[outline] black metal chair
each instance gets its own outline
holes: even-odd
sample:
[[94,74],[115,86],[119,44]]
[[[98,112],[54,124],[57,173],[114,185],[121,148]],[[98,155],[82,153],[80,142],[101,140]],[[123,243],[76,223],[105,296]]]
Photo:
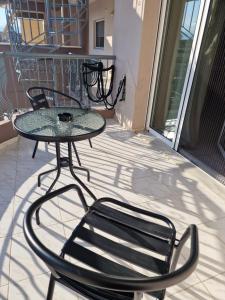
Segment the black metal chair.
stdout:
[[[24,217],[24,231],[26,239],[33,250],[47,265],[51,272],[47,300],[52,300],[55,282],[58,282],[70,288],[88,299],[101,300],[121,300],[142,299],[143,293],[147,293],[158,299],[164,299],[166,288],[177,284],[185,279],[193,272],[197,265],[199,253],[198,231],[196,225],[190,225],[179,241],[176,237],[176,231],[172,222],[167,218],[161,215],[138,208],[110,198],[101,198],[89,207],[80,188],[74,184],[69,185],[42,197],[32,204]],[[37,209],[47,201],[71,189],[76,190],[86,213],[62,248],[60,255],[52,252],[37,238],[32,226],[32,218]],[[190,253],[186,262],[176,270],[176,267],[181,250],[188,239],[190,239]],[[72,256],[74,264],[66,258]],[[100,252],[95,250],[100,248]]]
[[[37,87],[36,86],[29,88],[26,92],[26,94],[30,102],[33,109],[34,110],[49,108],[51,106],[58,106],[62,105],[65,106],[69,105],[70,106],[74,106],[74,102],[80,109],[82,107],[81,106],[80,102],[76,99],[68,95],[56,90],[50,88],[44,87]],[[81,166],[81,162],[76,148],[75,143],[72,143],[77,160],[79,165]],[[32,158],[35,158],[35,156],[38,146],[39,141],[36,141],[32,156]],[[89,143],[91,148],[92,148],[92,144],[90,139],[89,138]]]

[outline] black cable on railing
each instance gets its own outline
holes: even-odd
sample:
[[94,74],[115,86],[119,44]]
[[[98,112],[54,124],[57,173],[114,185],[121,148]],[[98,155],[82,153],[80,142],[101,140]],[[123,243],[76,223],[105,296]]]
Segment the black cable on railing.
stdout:
[[[126,78],[125,74],[120,81],[115,99],[112,98],[113,85],[115,70],[114,64],[109,67],[105,68],[102,62],[93,62],[91,63],[83,63],[83,67],[82,71],[83,77],[83,81],[89,100],[95,103],[104,103],[106,109],[110,110],[114,108],[118,101],[120,94],[123,93],[119,101],[125,100],[126,86]],[[94,88],[96,90],[94,93]]]

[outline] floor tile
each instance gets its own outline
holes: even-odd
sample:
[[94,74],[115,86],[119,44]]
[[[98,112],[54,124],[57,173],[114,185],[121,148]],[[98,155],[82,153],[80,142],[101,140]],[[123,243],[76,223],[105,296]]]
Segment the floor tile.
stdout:
[[[41,206],[40,213],[39,212],[41,224],[44,226],[49,226],[61,222],[61,216],[58,201],[59,203],[57,196],[54,200],[50,200]],[[30,206],[37,198],[33,200],[31,199],[24,199],[17,196],[15,197],[14,206],[14,212],[13,219],[12,234],[16,234],[22,232],[23,232],[23,222],[24,216],[27,210]],[[34,228],[38,227],[34,221]],[[35,221],[35,216],[34,219]]]
[[7,300],[8,298],[8,285],[4,285],[6,286],[1,286],[0,289],[0,299],[3,300]]
[[[173,294],[174,293],[170,294],[170,289],[167,290],[167,294],[166,295],[165,300],[204,300],[213,300],[213,299],[206,288],[205,287],[202,283],[198,283],[197,285],[192,286],[189,288],[181,291],[181,292]],[[220,300],[219,298],[218,300]]]
[[212,296],[213,299],[216,300],[220,300],[224,299],[225,291],[225,273],[223,273],[203,282],[203,284],[209,291]]
[[11,202],[0,201],[0,237],[4,237],[10,235],[12,231],[13,221],[13,201]]
[[221,218],[219,218],[213,221],[207,222],[203,224],[199,225],[199,229],[204,232],[206,232],[213,236],[216,235],[221,240],[225,243],[225,230],[224,232],[225,224],[225,218],[223,217]]
[[[8,300],[26,300],[30,299],[35,300],[45,300],[46,298],[48,287],[50,273],[46,273],[35,277],[31,279],[28,279],[17,282],[11,282],[9,285],[9,293]],[[58,300],[66,299],[71,300],[77,300],[77,298],[76,294],[72,291],[63,286],[58,283],[56,283],[53,300]]]
[[207,279],[215,276],[220,273],[223,273],[225,269],[225,257],[224,253],[225,245],[221,240],[220,237],[215,234],[210,234],[201,230],[199,230],[200,252],[200,254],[198,266],[196,272],[197,276],[203,281]]
[[10,260],[11,242],[10,238],[0,238],[0,286],[7,285],[9,280],[9,272]]
[[[38,258],[27,244],[23,233],[12,236],[12,241],[11,253],[10,272],[10,279],[16,282],[28,278],[32,278],[37,275],[39,275],[48,271],[48,269],[43,261]],[[35,230],[35,233],[42,243],[46,245],[49,249],[58,254],[59,254],[63,245],[65,241],[64,231],[62,225],[57,224],[53,226],[47,227],[43,227]]]

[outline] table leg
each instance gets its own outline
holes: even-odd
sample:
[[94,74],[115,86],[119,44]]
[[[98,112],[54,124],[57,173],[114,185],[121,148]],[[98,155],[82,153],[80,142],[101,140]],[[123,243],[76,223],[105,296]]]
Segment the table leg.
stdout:
[[44,174],[48,174],[57,170],[58,169],[56,166],[56,168],[49,170],[39,174],[38,177],[38,187],[42,186],[41,185],[41,176],[46,175]]
[[93,147],[92,142],[90,138],[88,141],[89,141],[89,144],[92,149]]
[[35,157],[36,153],[38,145],[38,143],[40,142],[36,141],[35,145],[32,156],[33,160]]
[[85,171],[87,174],[87,178],[89,182],[90,180],[90,173],[88,169],[83,167],[81,167],[81,164],[79,156],[74,142],[72,142],[72,145],[77,159],[79,166],[80,167],[76,166],[73,166],[73,169],[77,169],[83,171]]
[[57,166],[56,168],[57,172],[56,176],[54,180],[46,193],[47,194],[51,191],[58,179],[61,173],[61,167],[60,152],[60,143],[58,142],[54,143],[56,144],[56,152]]
[[[81,167],[73,166],[72,155],[72,143],[70,142],[68,142],[68,163],[70,172],[73,177],[93,199],[93,200],[97,200],[96,196],[92,193],[90,189],[85,185],[79,177],[78,178],[74,172],[74,169],[78,169],[87,172],[87,177],[89,182],[90,180],[90,173],[88,169]],[[38,179],[38,183],[40,183],[40,177],[45,174],[55,171],[57,171],[56,177],[47,191],[46,194],[48,194],[52,189],[56,183],[61,173],[61,166],[60,147],[60,143],[58,142],[56,142],[56,151],[57,167],[54,169],[48,171],[42,172],[44,173],[39,174]],[[36,211],[36,222],[39,226],[40,224],[40,219],[39,214],[41,206]]]
[[73,169],[82,170],[80,171],[85,171],[87,174],[87,180],[90,181],[90,171],[88,169],[83,167],[73,166]]
[[77,160],[80,167],[81,165],[81,164],[78,152],[77,151],[76,147],[74,142],[72,142],[72,144]]
[[[68,150],[69,166],[70,172],[71,174],[74,178],[87,192],[94,200],[97,200],[96,196],[92,193],[88,187],[82,182],[80,178],[75,175],[73,168],[74,168],[72,160],[72,155],[71,142],[68,142]],[[90,177],[89,173],[89,169],[88,172],[88,174]],[[79,168],[77,167],[76,167],[77,169]],[[81,169],[80,167],[79,169]]]
[[[49,188],[46,193],[47,194],[51,191],[58,179],[61,173],[61,169],[60,156],[60,143],[57,142],[55,143],[56,147],[56,152],[57,166],[55,170],[57,170],[57,174],[54,180]],[[41,207],[39,207],[36,211],[36,221],[37,225],[40,225],[40,221],[39,212]],[[47,173],[54,171],[52,170],[46,172],[49,172]],[[41,175],[44,173],[40,174]]]

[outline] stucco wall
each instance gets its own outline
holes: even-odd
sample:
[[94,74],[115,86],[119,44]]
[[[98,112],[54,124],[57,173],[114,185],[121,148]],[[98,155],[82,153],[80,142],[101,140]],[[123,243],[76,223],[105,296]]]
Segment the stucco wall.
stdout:
[[147,112],[149,93],[149,88],[153,65],[159,17],[161,2],[160,0],[115,0],[114,27],[114,53],[116,56],[116,79],[117,85],[123,74],[126,74],[127,78],[126,95],[126,101],[119,103],[116,110],[116,117],[123,126],[135,130],[141,130],[145,128],[145,124]]
[[[112,55],[113,53],[113,31],[114,9],[114,0],[92,0],[90,1],[89,2],[89,54],[96,55]],[[100,20],[102,19],[106,20],[105,21],[105,32],[104,49],[95,49],[94,46],[94,24],[96,20]]]
[[132,130],[139,131],[145,129],[146,125],[148,128],[148,124],[146,124],[147,110],[148,112],[149,97],[150,85],[154,64],[155,53],[157,40],[158,27],[160,18],[161,2],[160,0],[145,0],[145,5],[143,23],[142,29],[141,48],[139,58],[139,65],[137,87],[135,95],[134,106],[134,110],[132,126]]

